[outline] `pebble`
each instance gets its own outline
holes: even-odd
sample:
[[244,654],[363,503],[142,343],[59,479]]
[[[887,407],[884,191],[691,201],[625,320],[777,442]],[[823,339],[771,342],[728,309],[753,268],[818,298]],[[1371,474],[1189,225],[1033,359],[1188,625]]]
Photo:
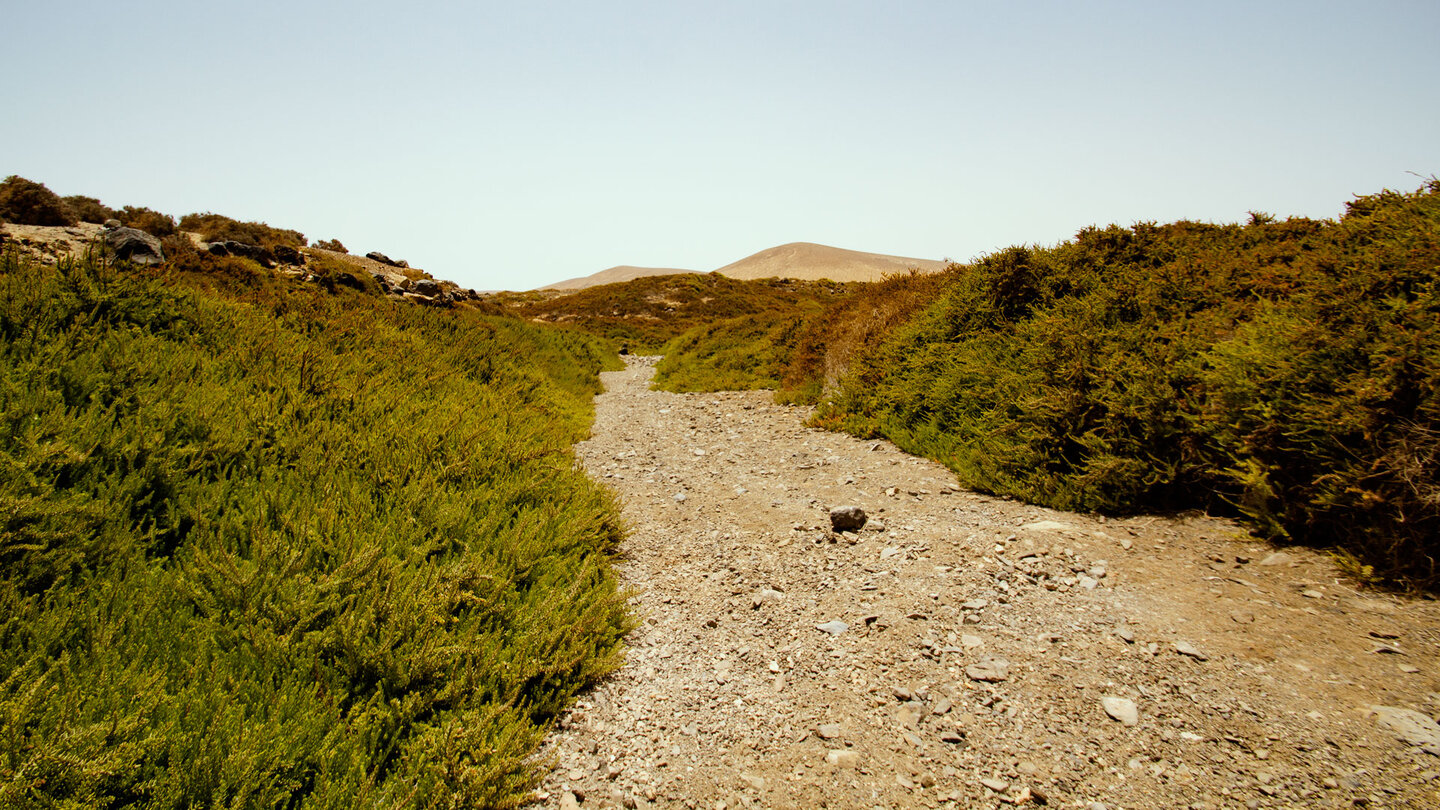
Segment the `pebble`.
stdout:
[[1258,563],[1262,566],[1275,566],[1285,564],[1291,561],[1291,556],[1281,552],[1274,552],[1267,556]]
[[580,805],[574,793],[567,791],[560,796],[558,807],[562,810],[580,810]]
[[1105,696],[1100,699],[1101,705],[1106,714],[1128,727],[1135,727],[1138,723],[1138,710],[1136,704],[1131,699],[1111,696]]
[[815,626],[817,629],[834,636],[840,635],[846,632],[849,628],[848,624],[839,620],[832,620]]
[[980,784],[992,791],[999,793],[1005,792],[1009,787],[1009,783],[1004,780],[988,777],[980,779]]
[[838,723],[824,724],[817,727],[816,732],[819,737],[826,740],[838,738],[842,732],[842,726]]
[[853,768],[858,766],[860,758],[858,753],[848,750],[831,750],[826,753],[825,758],[826,762],[832,766],[848,768]]
[[1127,643],[1133,644],[1135,640],[1135,636],[1133,631],[1128,625],[1122,623],[1116,627],[1115,634],[1120,638]]

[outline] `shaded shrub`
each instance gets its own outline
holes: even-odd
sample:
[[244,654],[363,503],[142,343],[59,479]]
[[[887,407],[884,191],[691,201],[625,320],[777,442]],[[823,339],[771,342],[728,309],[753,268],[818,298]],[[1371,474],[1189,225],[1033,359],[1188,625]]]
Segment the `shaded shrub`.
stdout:
[[325,250],[341,253],[349,253],[348,249],[337,239],[330,239],[328,240],[321,240],[315,243],[314,247]]
[[43,184],[26,179],[12,174],[0,183],[0,220],[27,225],[52,226],[72,225],[77,223],[77,217],[60,197]]

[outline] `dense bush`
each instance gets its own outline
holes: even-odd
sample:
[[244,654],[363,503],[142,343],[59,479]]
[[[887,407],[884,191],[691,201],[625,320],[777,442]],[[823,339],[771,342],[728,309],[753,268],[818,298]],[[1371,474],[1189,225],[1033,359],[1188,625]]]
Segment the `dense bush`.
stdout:
[[347,249],[339,239],[331,239],[327,240],[321,240],[315,243],[314,247],[335,252],[349,254]]
[[63,203],[79,221],[88,223],[101,224],[109,219],[117,217],[117,212],[101,203],[97,198],[79,195],[62,197]]
[[298,231],[276,228],[261,222],[241,222],[222,215],[211,213],[191,213],[180,218],[179,225],[180,230],[199,233],[205,241],[234,241],[273,250],[277,247],[299,248],[306,246],[307,241],[304,235]]
[[[611,668],[628,621],[607,560],[619,532],[615,505],[574,467],[568,448],[585,433],[602,358],[593,339],[495,317],[393,304],[341,290],[328,296],[306,286],[245,284],[223,275],[247,268],[241,259],[195,256],[193,270],[122,276],[90,262],[43,268],[6,253],[0,265],[0,793],[0,807],[480,807],[513,805],[533,781],[531,754],[548,721],[577,690]],[[205,289],[175,285],[189,276],[216,279]]]
[[75,225],[78,221],[76,216],[61,198],[44,185],[12,174],[0,183],[0,220],[26,225],[52,226]]
[[126,206],[116,213],[116,216],[125,226],[138,229],[162,238],[178,232],[175,220],[170,216],[144,207]]
[[[938,297],[879,341],[861,340],[850,350],[827,345],[824,364],[799,351],[786,385],[801,393],[820,389],[822,366],[846,370],[818,413],[817,424],[880,436],[948,463],[967,485],[1060,508],[1117,512],[1192,507],[1235,508],[1266,536],[1338,548],[1386,576],[1422,586],[1440,584],[1440,398],[1440,185],[1433,181],[1413,194],[1388,192],[1354,201],[1339,222],[1257,216],[1246,226],[1185,222],[1088,229],[1056,248],[1011,248],[944,275]],[[832,324],[869,317],[883,301],[882,288],[870,288],[825,316]],[[919,290],[926,280],[895,281]]]

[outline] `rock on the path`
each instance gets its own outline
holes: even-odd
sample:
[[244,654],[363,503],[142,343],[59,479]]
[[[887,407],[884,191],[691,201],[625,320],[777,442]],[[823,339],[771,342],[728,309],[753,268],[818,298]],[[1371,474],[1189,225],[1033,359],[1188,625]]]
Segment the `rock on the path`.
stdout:
[[574,793],[567,791],[560,796],[559,805],[560,810],[579,810],[580,806],[578,801]]
[[1002,793],[1009,789],[1009,783],[1004,780],[987,777],[980,779],[980,783],[986,788],[997,793]]
[[858,766],[860,758],[859,753],[848,750],[830,750],[825,754],[825,759],[828,764],[839,767],[853,768]]
[[1431,717],[1416,711],[1402,708],[1385,706],[1372,706],[1371,709],[1375,714],[1378,723],[1401,739],[1433,755],[1440,756],[1440,727]]
[[817,736],[824,740],[834,739],[841,736],[842,730],[841,724],[837,723],[819,725],[816,730]]
[[991,656],[966,667],[966,675],[973,680],[988,682],[1002,682],[1008,678],[1010,662],[1003,658]]
[[832,528],[835,532],[858,531],[865,525],[868,517],[864,510],[858,506],[839,506],[831,509],[829,515]]
[[1132,727],[1138,725],[1138,710],[1136,704],[1131,699],[1109,696],[1101,697],[1101,705],[1106,714],[1128,727]]
[[1174,643],[1174,648],[1177,653],[1193,658],[1199,661],[1207,661],[1208,657],[1193,645],[1186,641],[1181,640]]
[[846,632],[849,628],[848,624],[839,620],[832,620],[815,626],[817,629],[832,635],[837,636]]

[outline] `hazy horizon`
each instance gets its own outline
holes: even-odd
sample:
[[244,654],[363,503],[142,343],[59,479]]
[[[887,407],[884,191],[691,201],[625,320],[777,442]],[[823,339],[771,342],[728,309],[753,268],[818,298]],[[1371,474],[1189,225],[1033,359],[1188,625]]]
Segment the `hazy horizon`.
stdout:
[[782,243],[803,241],[880,254],[963,261],[1012,244],[1054,244],[1088,225],[1156,220],[1243,221],[1252,209],[1284,216],[1336,217],[1353,195],[1414,188],[1440,168],[1439,48],[1440,6],[1431,3],[991,4],[953,3],[530,3],[251,3],[243,9],[155,1],[113,5],[80,0],[67,4],[6,3],[9,114],[0,125],[0,175],[16,174],[114,206],[142,204],[176,216],[204,210],[303,231],[312,241],[337,237],[355,254],[378,250],[471,288],[528,289],[622,265],[710,270]]

